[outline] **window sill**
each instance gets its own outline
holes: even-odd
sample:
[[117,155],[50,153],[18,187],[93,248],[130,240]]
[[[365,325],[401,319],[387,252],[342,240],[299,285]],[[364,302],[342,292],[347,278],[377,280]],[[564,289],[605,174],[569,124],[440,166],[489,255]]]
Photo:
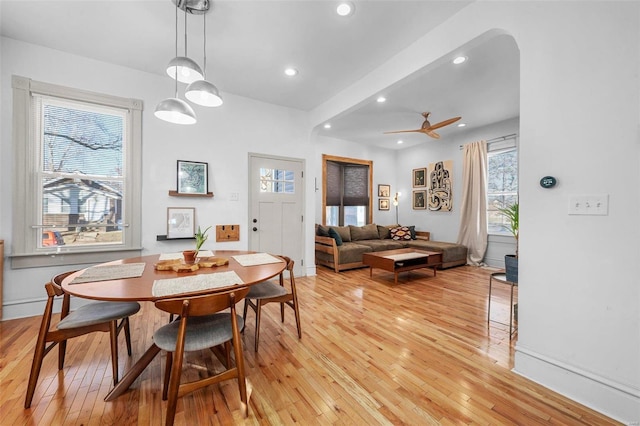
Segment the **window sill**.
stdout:
[[138,248],[120,248],[112,250],[88,251],[76,252],[78,251],[66,251],[42,253],[18,254],[13,254],[8,257],[11,259],[11,268],[16,269],[57,266],[98,263],[102,263],[141,255],[142,247]]

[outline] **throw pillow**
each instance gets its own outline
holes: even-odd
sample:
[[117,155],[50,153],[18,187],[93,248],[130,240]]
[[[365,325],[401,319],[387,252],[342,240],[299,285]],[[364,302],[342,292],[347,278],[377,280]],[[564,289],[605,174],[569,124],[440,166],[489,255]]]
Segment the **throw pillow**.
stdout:
[[416,239],[416,235],[415,226],[408,226],[411,235],[411,239],[415,240]]
[[325,226],[321,225],[318,225],[317,228],[317,235],[325,237],[329,237],[329,228]]
[[349,226],[331,226],[330,228],[334,229],[340,236],[343,242],[348,242],[352,241]]
[[403,227],[398,227],[391,230],[391,238],[394,240],[399,240],[397,241],[406,240],[411,240],[411,233],[409,227],[405,226],[401,226]]
[[328,235],[335,240],[337,246],[341,246],[343,243],[343,241],[340,235],[334,228],[330,227],[328,231]]
[[383,226],[377,225],[379,237],[381,239],[390,239],[391,237],[389,228],[385,226]]

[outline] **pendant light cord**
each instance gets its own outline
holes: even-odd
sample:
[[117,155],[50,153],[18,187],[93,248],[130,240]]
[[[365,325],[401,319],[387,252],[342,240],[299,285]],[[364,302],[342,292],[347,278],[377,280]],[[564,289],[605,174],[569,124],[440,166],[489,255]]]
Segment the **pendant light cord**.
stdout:
[[206,14],[205,12],[203,15],[203,31],[204,35],[203,46],[203,80],[206,80],[206,66],[207,64],[206,55]]
[[[179,56],[178,55],[178,3],[176,0],[175,19],[175,57]],[[174,81],[175,79],[175,98],[178,98],[178,69],[177,64],[175,67],[174,65],[175,76]]]

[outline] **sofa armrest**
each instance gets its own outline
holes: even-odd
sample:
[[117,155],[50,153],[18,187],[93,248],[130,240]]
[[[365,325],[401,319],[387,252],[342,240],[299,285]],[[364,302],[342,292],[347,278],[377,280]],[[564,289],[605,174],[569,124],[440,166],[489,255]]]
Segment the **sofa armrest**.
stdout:
[[[330,237],[326,237],[315,235],[315,251],[329,254],[334,261],[328,263],[320,262],[321,263],[334,268],[335,272],[339,272],[339,257],[338,248],[334,238]],[[316,258],[316,264],[320,263]]]
[[430,232],[428,231],[416,231],[416,239],[421,240],[430,241]]

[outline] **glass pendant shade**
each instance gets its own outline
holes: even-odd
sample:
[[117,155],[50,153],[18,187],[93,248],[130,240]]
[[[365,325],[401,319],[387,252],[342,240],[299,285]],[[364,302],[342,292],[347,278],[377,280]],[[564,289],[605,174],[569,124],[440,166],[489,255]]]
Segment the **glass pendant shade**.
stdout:
[[196,62],[189,58],[184,56],[176,56],[169,63],[166,70],[167,74],[172,78],[176,78],[180,82],[189,84],[195,81],[204,79],[204,75],[202,70]]
[[217,107],[223,104],[223,101],[216,86],[204,79],[203,80],[199,80],[192,83],[186,88],[185,97],[192,102],[202,106],[213,107]]
[[158,118],[171,123],[178,124],[192,124],[196,123],[196,116],[194,111],[188,103],[177,98],[167,98],[160,102],[155,109],[154,115]]

